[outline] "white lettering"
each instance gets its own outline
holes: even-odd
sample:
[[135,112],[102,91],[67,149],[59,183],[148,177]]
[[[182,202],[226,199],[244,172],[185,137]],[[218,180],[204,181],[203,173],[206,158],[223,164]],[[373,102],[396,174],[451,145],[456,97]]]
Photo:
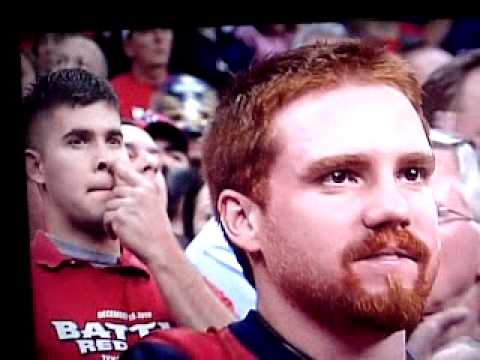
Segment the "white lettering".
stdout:
[[126,320],[128,319],[128,313],[126,312],[121,311],[117,310],[103,310],[98,312],[97,313],[97,318],[99,319],[110,318]]
[[76,340],[78,346],[81,354],[85,354],[89,352],[95,352],[96,350],[94,340]]
[[170,329],[171,327],[170,323],[168,322],[159,322],[157,323],[159,328],[163,330]]
[[140,319],[148,319],[153,317],[152,314],[152,312],[138,312],[137,314],[137,318]]
[[103,354],[102,356],[102,360],[118,360],[119,358],[119,356],[111,355],[107,355]]
[[104,324],[107,329],[114,330],[115,332],[115,337],[120,340],[126,340],[126,333],[128,329],[128,328],[126,325],[110,323],[106,323]]
[[80,331],[79,333],[77,324],[71,321],[54,321],[50,322],[52,323],[56,330],[59,339],[62,340],[76,339],[80,338]]
[[156,324],[155,322],[150,322],[152,323],[140,324],[136,324],[134,325],[129,328],[130,332],[133,332],[138,331],[139,336],[142,337],[143,337],[149,334],[151,329],[154,329]]
[[106,340],[98,339],[96,342],[97,351],[111,351],[112,349],[112,343],[110,340]]
[[82,334],[84,338],[89,339],[89,338],[98,337],[108,339],[111,337],[109,332],[105,330],[101,323],[95,322],[89,322],[85,324],[85,329],[81,331]]
[[126,351],[128,349],[128,345],[127,342],[123,341],[115,340],[113,342],[114,350],[119,351]]

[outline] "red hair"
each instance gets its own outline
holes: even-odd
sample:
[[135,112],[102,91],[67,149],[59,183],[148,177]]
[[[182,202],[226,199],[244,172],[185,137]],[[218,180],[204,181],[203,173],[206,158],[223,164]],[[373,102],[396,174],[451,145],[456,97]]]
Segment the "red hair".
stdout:
[[318,43],[275,55],[255,65],[245,73],[237,76],[233,84],[222,97],[217,112],[216,117],[205,137],[203,159],[205,175],[211,192],[212,204],[216,204],[222,190],[230,189],[243,193],[264,208],[267,196],[265,184],[278,150],[278,145],[272,135],[272,121],[277,111],[292,101],[313,90],[331,90],[346,83],[385,84],[397,88],[407,97],[420,116],[425,130],[428,135],[428,125],[423,118],[421,103],[421,89],[412,71],[403,59],[383,48],[358,40],[346,40],[333,43]]

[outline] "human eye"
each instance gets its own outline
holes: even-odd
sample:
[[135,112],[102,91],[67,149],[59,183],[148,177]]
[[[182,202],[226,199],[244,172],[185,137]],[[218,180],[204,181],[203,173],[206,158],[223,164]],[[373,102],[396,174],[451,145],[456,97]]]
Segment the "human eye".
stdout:
[[113,135],[108,138],[108,142],[111,146],[112,145],[116,147],[119,147],[123,145],[123,137],[120,135]]
[[67,139],[67,145],[76,148],[80,147],[86,144],[87,144],[87,139],[85,136],[79,135],[70,135]]
[[409,167],[401,168],[399,176],[407,182],[410,183],[420,183],[425,181],[429,174],[426,168],[422,167],[412,166]]
[[340,169],[338,170],[334,170],[325,175],[320,178],[321,183],[329,185],[339,185],[349,183],[359,183],[359,176],[351,170],[345,169]]

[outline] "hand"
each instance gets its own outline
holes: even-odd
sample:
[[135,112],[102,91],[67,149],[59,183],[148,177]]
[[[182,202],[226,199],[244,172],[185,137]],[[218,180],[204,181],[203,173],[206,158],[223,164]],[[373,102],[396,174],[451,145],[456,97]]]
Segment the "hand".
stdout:
[[416,360],[433,360],[432,356],[440,348],[442,337],[443,339],[450,329],[466,320],[469,314],[469,310],[464,307],[453,307],[443,311],[439,312],[423,320],[416,328],[410,336],[407,343],[407,348]]
[[432,360],[448,360],[452,359],[459,360],[476,360],[480,359],[480,341],[477,341],[465,336],[466,337],[461,337],[443,347],[432,356]]
[[166,260],[166,252],[178,245],[172,231],[166,210],[167,197],[165,181],[159,171],[155,179],[149,179],[136,171],[128,164],[117,162],[112,167],[114,182],[114,188],[112,192],[112,198],[107,202],[104,217],[104,223],[107,230],[111,235],[119,238],[121,243],[132,251],[143,261],[147,263],[153,260]]

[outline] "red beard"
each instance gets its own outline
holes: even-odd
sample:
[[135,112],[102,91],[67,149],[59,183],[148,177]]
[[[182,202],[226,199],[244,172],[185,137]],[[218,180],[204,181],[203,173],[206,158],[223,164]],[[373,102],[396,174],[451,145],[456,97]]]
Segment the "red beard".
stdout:
[[[433,279],[428,277],[426,269],[430,259],[430,253],[426,245],[406,230],[383,229],[379,231],[361,243],[347,247],[342,254],[342,266],[345,271],[345,276],[340,280],[334,279],[328,274],[321,274],[296,255],[294,250],[285,249],[278,243],[283,239],[271,237],[275,234],[275,227],[271,227],[269,234],[273,245],[277,247],[281,260],[275,260],[277,266],[269,267],[273,277],[294,307],[308,314],[310,318],[317,319],[324,325],[330,324],[334,326],[339,320],[354,323],[358,326],[375,328],[381,331],[393,332],[404,329],[408,330],[412,329],[420,322],[427,297],[432,287]],[[352,263],[360,259],[374,255],[386,247],[394,247],[402,250],[410,257],[414,258],[419,265],[418,276],[413,289],[405,289],[398,280],[386,276],[388,290],[381,294],[370,295],[362,286],[360,280],[351,268]]]

